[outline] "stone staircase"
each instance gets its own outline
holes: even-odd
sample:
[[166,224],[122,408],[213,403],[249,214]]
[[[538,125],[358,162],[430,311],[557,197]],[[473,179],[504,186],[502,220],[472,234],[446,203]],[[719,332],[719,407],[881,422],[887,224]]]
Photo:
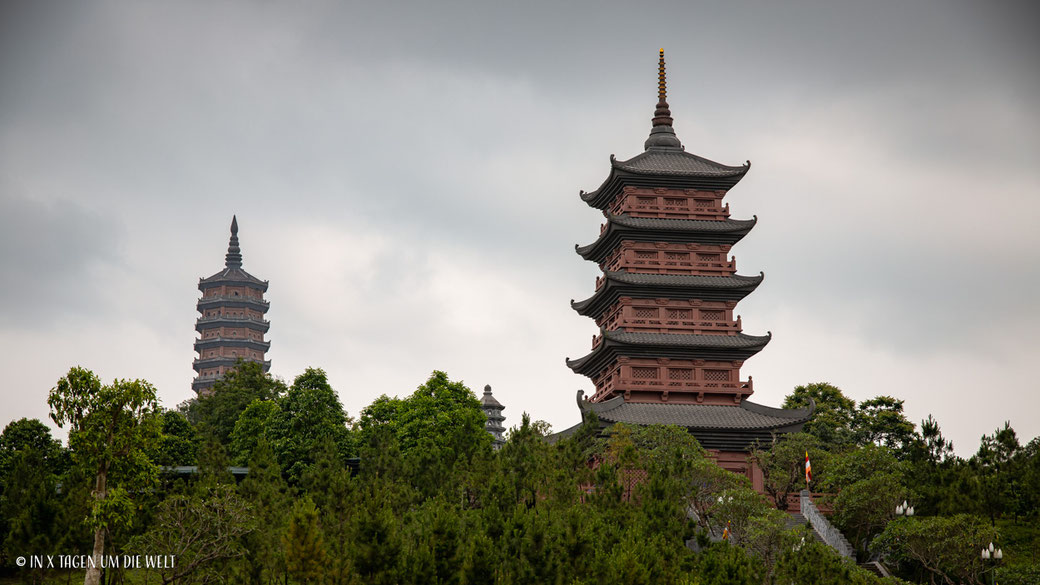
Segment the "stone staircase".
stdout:
[[825,543],[821,535],[817,532],[803,515],[799,512],[790,512],[785,527],[788,529],[794,529],[802,526],[806,526],[809,528],[812,538],[818,542]]
[[892,577],[892,575],[884,565],[879,561],[870,561],[865,563],[861,563],[859,566],[864,569],[869,571],[880,577]]
[[845,557],[855,560],[855,553],[850,543],[840,531],[830,523],[814,504],[807,490],[802,490],[799,499],[799,516],[810,524],[813,534],[823,542]]

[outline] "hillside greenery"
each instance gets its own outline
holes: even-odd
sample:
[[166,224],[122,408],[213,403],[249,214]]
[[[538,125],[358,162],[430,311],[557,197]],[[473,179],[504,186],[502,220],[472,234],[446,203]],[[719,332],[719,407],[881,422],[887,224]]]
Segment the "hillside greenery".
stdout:
[[[218,382],[213,393],[170,410],[160,407],[148,382],[121,380],[106,386],[88,371],[75,367],[51,391],[52,419],[70,430],[68,446],[56,441],[44,423],[26,418],[9,423],[0,435],[0,582],[64,583],[82,580],[107,583],[549,584],[670,583],[696,585],[983,583],[995,576],[1004,585],[1039,583],[1040,440],[1023,443],[1008,425],[983,436],[975,456],[958,458],[931,416],[917,426],[904,417],[902,401],[885,395],[857,404],[832,385],[819,383],[794,388],[784,406],[817,408],[804,432],[758,447],[750,456],[763,470],[767,495],[756,494],[747,478],[722,470],[689,433],[679,427],[615,425],[603,433],[594,419],[564,436],[547,435],[547,425],[523,415],[500,450],[493,449],[476,396],[462,383],[437,370],[411,394],[379,398],[351,418],[321,369],[309,368],[288,385],[265,374],[257,364],[241,363],[235,373]],[[878,578],[814,540],[805,526],[790,527],[787,505],[805,486],[804,453],[813,459],[813,491],[863,560],[882,559],[900,578]],[[93,576],[82,570],[18,567],[16,558],[31,555],[89,555],[100,548],[105,555],[174,555],[175,562],[157,569],[107,568]],[[1005,551],[1000,566],[985,565],[978,552],[991,541]],[[915,506],[915,517],[897,517],[895,509],[903,500]]]

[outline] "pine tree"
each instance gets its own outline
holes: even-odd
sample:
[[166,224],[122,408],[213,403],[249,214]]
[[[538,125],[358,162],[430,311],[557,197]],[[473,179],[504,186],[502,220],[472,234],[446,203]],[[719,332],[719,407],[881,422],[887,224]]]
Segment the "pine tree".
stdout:
[[327,557],[322,530],[319,522],[317,509],[308,495],[294,504],[286,533],[282,538],[285,555],[287,573],[299,583],[319,583],[324,581],[324,568]]
[[244,537],[245,554],[239,565],[240,572],[244,573],[242,580],[256,584],[283,583],[286,577],[284,552],[280,542],[288,521],[289,498],[288,489],[269,444],[264,439],[257,443],[249,463],[250,472],[238,487],[240,494],[253,508],[260,529]]

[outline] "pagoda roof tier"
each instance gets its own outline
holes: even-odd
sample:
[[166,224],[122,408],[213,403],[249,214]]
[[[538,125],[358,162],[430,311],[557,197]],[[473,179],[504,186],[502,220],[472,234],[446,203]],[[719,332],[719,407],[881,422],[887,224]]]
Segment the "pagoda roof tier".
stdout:
[[193,380],[192,385],[192,390],[198,392],[198,391],[212,387],[219,378],[220,377],[208,377],[204,378],[198,377]]
[[757,215],[750,220],[702,220],[646,218],[632,217],[626,214],[618,215],[607,213],[607,225],[596,241],[586,246],[575,246],[576,252],[587,260],[600,262],[623,241],[713,244],[734,244],[741,240],[757,223]]
[[246,338],[234,337],[215,337],[211,338],[196,339],[194,345],[195,350],[200,352],[203,350],[218,347],[226,347],[245,348],[257,350],[263,352],[269,351],[270,346],[270,342]]
[[[689,430],[705,448],[727,451],[749,451],[755,442],[764,443],[772,442],[773,434],[799,432],[815,411],[815,403],[804,409],[778,409],[745,400],[733,405],[646,403],[625,402],[622,395],[597,404],[584,400],[584,391],[578,391],[577,398],[583,421],[591,412],[596,415],[603,426],[620,423],[644,426],[654,424],[678,425]],[[559,434],[563,435],[573,431],[569,429]]]
[[754,336],[741,333],[735,335],[646,333],[615,331],[604,331],[602,339],[588,355],[574,360],[566,359],[566,365],[576,373],[589,376],[594,375],[619,357],[644,357],[678,359],[746,360],[761,351],[771,339],[771,332],[765,336]]
[[218,296],[205,296],[199,299],[197,304],[197,308],[200,312],[208,308],[217,308],[221,307],[232,308],[253,308],[265,314],[269,308],[270,303],[260,298],[244,296],[234,296],[220,295]]
[[500,411],[506,408],[492,395],[491,385],[486,385],[482,396],[480,400],[483,408],[488,408]]
[[755,290],[764,278],[764,273],[751,277],[738,275],[718,276],[655,274],[633,273],[622,271],[607,271],[593,296],[581,301],[571,301],[571,307],[581,315],[595,317],[622,297],[643,298],[697,299],[704,300],[739,301]]
[[200,278],[198,287],[202,292],[216,286],[231,285],[241,285],[260,290],[266,292],[269,285],[268,281],[258,279],[239,267],[227,267],[219,272],[207,278]]
[[249,359],[242,357],[222,357],[202,358],[198,358],[193,361],[193,368],[197,371],[206,368],[223,366],[228,367],[234,367],[240,362],[251,362],[260,363],[265,373],[271,368],[271,360],[260,361]]
[[268,320],[249,317],[216,316],[214,317],[203,317],[199,318],[196,324],[195,330],[200,333],[205,330],[223,327],[243,327],[255,331],[266,333],[270,327],[270,323]]
[[746,400],[734,405],[647,403],[626,402],[621,395],[602,402],[594,403],[583,399],[584,392],[578,390],[578,404],[583,413],[594,412],[601,420],[641,425],[660,424],[684,426],[693,429],[778,429],[808,421],[815,408],[789,409],[773,408]]
[[610,158],[611,169],[607,179],[594,192],[580,192],[581,199],[594,208],[606,209],[627,186],[653,188],[719,190],[728,190],[737,184],[750,169],[750,161],[741,166],[727,166],[687,152],[681,147],[652,147],[644,152],[624,161],[618,161],[612,154]]

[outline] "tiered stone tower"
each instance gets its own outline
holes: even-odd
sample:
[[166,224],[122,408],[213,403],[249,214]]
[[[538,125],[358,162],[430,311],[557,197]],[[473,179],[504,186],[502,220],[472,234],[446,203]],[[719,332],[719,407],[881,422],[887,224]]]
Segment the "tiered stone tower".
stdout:
[[746,454],[753,440],[769,440],[772,433],[799,430],[810,413],[769,408],[746,401],[753,392],[751,376],[742,381],[740,371],[745,361],[765,347],[771,337],[744,334],[740,317],[733,314],[738,302],[757,288],[764,276],[739,276],[730,249],[752,229],[758,219],[733,220],[723,198],[747,173],[751,165],[726,166],[687,152],[674,132],[666,91],[664,51],[660,51],[658,101],[644,153],[622,162],[611,156],[611,174],[595,192],[581,192],[581,199],[607,217],[596,242],[575,248],[584,259],[598,263],[603,272],[591,297],[571,305],[579,314],[593,318],[600,329],[587,356],[566,362],[574,372],[590,377],[596,390],[588,401],[579,391],[579,406],[584,414],[594,410],[603,423],[676,424],[688,427],[706,448],[715,450],[720,465],[762,481],[747,467]]
[[502,413],[505,407],[493,396],[491,386],[486,384],[481,401],[481,407],[485,414],[487,420],[485,429],[493,436],[493,445],[496,449],[505,443],[504,434],[505,428],[503,424],[505,419]]
[[264,318],[270,304],[262,298],[268,287],[268,281],[262,281],[242,270],[242,255],[239,247],[237,217],[233,217],[225,269],[207,278],[200,279],[198,287],[203,295],[196,306],[200,314],[195,329],[200,335],[193,345],[199,356],[192,365],[197,374],[191,388],[201,395],[208,393],[215,382],[237,363],[239,359],[261,363],[265,372],[270,369],[270,362],[264,359],[271,344],[263,339],[271,324]]

